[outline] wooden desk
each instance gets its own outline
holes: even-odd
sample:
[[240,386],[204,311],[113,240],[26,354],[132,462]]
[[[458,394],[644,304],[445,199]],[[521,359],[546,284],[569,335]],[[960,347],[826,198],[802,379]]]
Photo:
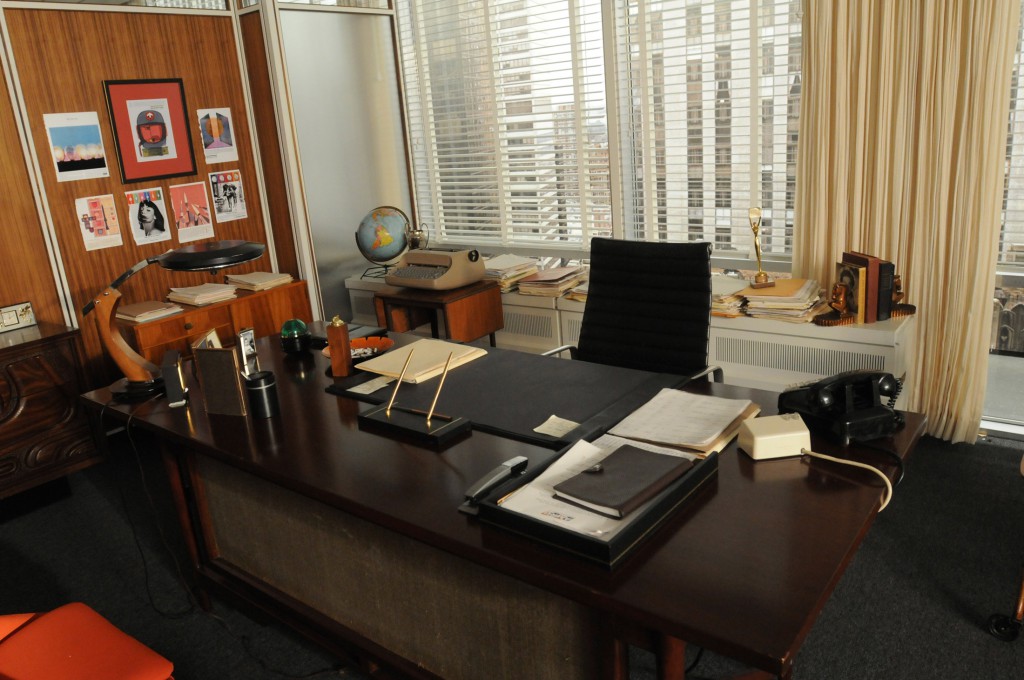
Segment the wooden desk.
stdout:
[[[136,437],[151,431],[162,446],[197,574],[205,584],[218,586],[265,609],[332,651],[351,649],[411,678],[579,680],[627,678],[625,644],[636,642],[658,651],[662,678],[681,678],[683,639],[781,677],[790,678],[794,656],[876,517],[882,487],[871,473],[817,460],[787,459],[755,463],[731,445],[721,455],[717,482],[612,572],[462,515],[455,510],[468,486],[505,459],[522,454],[538,467],[555,455],[550,449],[480,432],[439,454],[359,430],[356,414],[370,406],[325,394],[327,359],[314,352],[304,360],[284,359],[276,342],[257,341],[262,365],[276,373],[282,414],[272,420],[206,415],[196,384],[189,408],[170,409],[164,399],[137,405],[111,404],[108,390],[89,392],[83,398],[96,414],[126,422]],[[864,460],[894,473],[887,456],[866,447],[847,450],[815,439],[816,451]],[[724,397],[754,397],[773,414],[776,394],[706,382],[695,389]],[[908,413],[907,426],[888,443],[899,456],[907,456],[923,432],[924,417]]]
[[500,288],[495,281],[483,280],[476,283],[450,290],[440,291],[402,287],[389,287],[376,292],[374,298],[378,325],[397,332],[408,332],[427,322],[431,324],[432,337],[439,338],[438,313],[444,324],[448,339],[459,342],[471,342],[485,336],[489,336],[491,346],[495,347],[495,333],[504,327]]

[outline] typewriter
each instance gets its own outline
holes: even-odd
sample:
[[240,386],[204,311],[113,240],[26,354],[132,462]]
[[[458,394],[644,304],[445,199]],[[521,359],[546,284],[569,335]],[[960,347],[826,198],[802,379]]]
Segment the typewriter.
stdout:
[[482,279],[485,273],[484,262],[477,250],[419,249],[408,251],[393,269],[385,275],[385,280],[389,285],[437,290],[448,290],[474,283]]

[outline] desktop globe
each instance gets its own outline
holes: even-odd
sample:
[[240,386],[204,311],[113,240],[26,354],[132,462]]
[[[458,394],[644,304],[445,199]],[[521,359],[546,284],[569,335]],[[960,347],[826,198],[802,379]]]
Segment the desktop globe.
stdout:
[[356,240],[359,251],[366,259],[378,267],[368,269],[364,276],[370,275],[371,270],[386,271],[388,266],[397,262],[409,247],[409,220],[405,213],[396,207],[382,206],[371,210],[361,221],[356,231]]

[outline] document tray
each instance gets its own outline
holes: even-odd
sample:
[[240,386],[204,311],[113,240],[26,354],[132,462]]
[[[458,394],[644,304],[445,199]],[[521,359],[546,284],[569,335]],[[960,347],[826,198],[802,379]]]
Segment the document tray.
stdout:
[[503,508],[497,501],[522,485],[529,483],[543,472],[546,466],[533,469],[497,488],[478,504],[478,518],[489,524],[509,530],[528,538],[610,568],[615,567],[643,542],[654,535],[656,530],[697,499],[703,490],[714,488],[718,471],[718,453],[712,453],[703,459],[697,459],[691,469],[659,494],[650,504],[621,520],[627,525],[608,541],[543,522],[520,513]]

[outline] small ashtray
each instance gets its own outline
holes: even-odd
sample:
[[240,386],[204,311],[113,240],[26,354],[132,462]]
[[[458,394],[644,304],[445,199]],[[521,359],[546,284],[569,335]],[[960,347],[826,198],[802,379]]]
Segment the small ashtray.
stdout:
[[[385,352],[394,346],[394,340],[386,337],[370,336],[351,339],[350,344],[351,356],[354,364],[374,357]],[[326,347],[321,351],[325,357],[330,357],[330,348]]]

